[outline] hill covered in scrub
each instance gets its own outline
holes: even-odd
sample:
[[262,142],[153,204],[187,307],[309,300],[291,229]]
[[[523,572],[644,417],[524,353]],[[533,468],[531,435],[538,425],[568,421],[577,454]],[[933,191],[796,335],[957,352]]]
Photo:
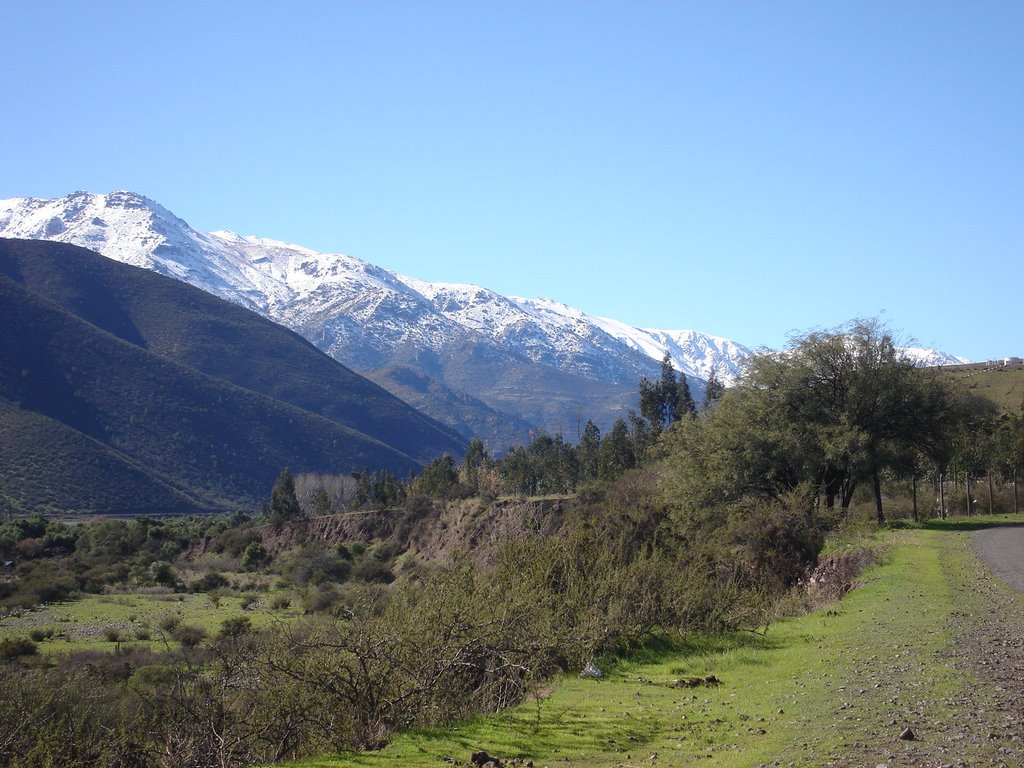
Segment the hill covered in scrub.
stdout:
[[459,436],[322,353],[299,336],[255,314],[179,282],[105,258],[76,246],[48,242],[0,240],[0,398],[2,477],[6,504],[17,511],[59,510],[67,512],[185,512],[258,504],[284,465],[303,471],[346,473],[369,467],[405,474],[444,452],[461,454],[465,444]]

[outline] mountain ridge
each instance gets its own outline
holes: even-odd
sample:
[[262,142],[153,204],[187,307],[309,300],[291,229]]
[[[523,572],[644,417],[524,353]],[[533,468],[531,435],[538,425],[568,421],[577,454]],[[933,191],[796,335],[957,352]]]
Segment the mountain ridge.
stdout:
[[[259,505],[282,468],[340,474],[370,468],[406,474],[445,452],[460,456],[467,445],[462,438],[321,352],[305,339],[259,315],[181,282],[106,258],[77,246],[37,240],[0,239],[0,400],[0,486],[6,495],[18,489],[16,509],[37,509],[50,498],[61,498],[60,508],[72,511],[116,511],[111,504],[146,512],[203,511]],[[107,492],[109,471],[129,489],[121,499]],[[59,479],[79,473],[83,487],[77,492]]]
[[[410,393],[393,382],[396,369],[403,368],[432,380],[418,406],[466,435],[479,434],[493,445],[524,440],[524,425],[556,432],[579,419],[580,411],[604,428],[636,403],[637,381],[643,376],[657,376],[661,357],[667,352],[699,398],[712,371],[729,384],[753,350],[732,340],[691,330],[643,329],[609,318],[590,315],[554,300],[505,296],[478,285],[426,281],[393,272],[345,254],[324,253],[265,237],[243,236],[225,229],[203,234],[153,200],[121,190],[105,195],[79,192],[53,200],[18,198],[0,201],[0,235],[58,240],[83,245],[114,259],[136,264],[184,281],[264,315],[300,333],[325,352],[400,395]],[[458,415],[445,404],[453,395],[467,404]],[[525,388],[519,392],[509,390],[513,380]],[[490,413],[467,403],[480,402]],[[936,362],[960,359],[947,355]]]

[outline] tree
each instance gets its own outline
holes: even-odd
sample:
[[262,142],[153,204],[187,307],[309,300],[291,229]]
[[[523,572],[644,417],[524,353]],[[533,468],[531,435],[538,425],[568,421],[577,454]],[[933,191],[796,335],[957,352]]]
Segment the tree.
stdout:
[[589,419],[583,430],[582,436],[578,447],[580,479],[583,483],[596,480],[599,475],[599,455],[601,440],[601,430]]
[[[859,484],[871,482],[879,523],[884,521],[880,474],[912,449],[938,457],[953,425],[953,397],[947,385],[933,374],[917,368],[899,352],[891,333],[877,322],[859,320],[832,331],[807,333],[794,339],[787,351],[756,356],[739,384],[727,393],[701,426],[683,431],[674,450],[677,470],[691,482],[707,486],[703,501],[737,499],[750,492],[778,499],[803,484],[832,507],[837,499],[845,513]],[[702,495],[684,490],[692,499]]]
[[660,379],[656,382],[644,377],[639,382],[639,391],[641,415],[645,418],[656,435],[676,421],[683,415],[695,413],[695,407],[685,375],[677,376],[672,364],[670,355],[666,352],[662,360]]
[[461,472],[461,481],[475,492],[479,491],[478,480],[481,469],[490,466],[490,458],[482,441],[477,437],[473,437],[464,456]]
[[303,517],[303,513],[297,498],[294,479],[290,469],[286,467],[280,474],[274,484],[271,495],[270,514],[273,520],[281,522],[299,519]]
[[412,491],[434,498],[447,498],[455,492],[459,485],[458,475],[453,457],[449,453],[430,461],[412,483]]
[[332,510],[329,494],[322,486],[316,493],[313,500],[314,512],[315,516],[322,516],[329,515]]
[[633,444],[628,428],[624,420],[620,418],[615,421],[609,434],[601,440],[599,455],[599,475],[601,480],[613,480],[627,470],[635,467],[636,459]]
[[719,378],[717,366],[712,368],[707,381],[701,411],[707,411],[714,407],[716,403],[720,400],[725,391],[725,387]]

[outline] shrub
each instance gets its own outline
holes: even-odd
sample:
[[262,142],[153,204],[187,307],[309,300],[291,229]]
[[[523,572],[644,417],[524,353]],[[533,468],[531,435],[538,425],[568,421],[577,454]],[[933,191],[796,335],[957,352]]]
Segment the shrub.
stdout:
[[114,627],[108,627],[103,630],[103,635],[107,641],[117,643],[121,642],[122,638],[120,631]]
[[37,627],[32,629],[29,633],[31,639],[36,642],[41,642],[50,639],[55,633],[55,629],[51,627]]
[[244,616],[236,616],[226,619],[222,622],[219,634],[222,637],[238,637],[252,631],[252,625],[250,619]]
[[228,579],[218,572],[211,572],[198,579],[189,585],[189,591],[196,593],[208,592],[212,590],[228,587],[229,583]]
[[171,637],[183,646],[187,648],[194,648],[206,638],[207,633],[201,626],[177,624],[171,632]]
[[0,659],[7,660],[25,656],[35,655],[38,651],[37,644],[28,638],[23,637],[5,638],[0,643]]
[[241,566],[245,571],[255,571],[269,564],[272,558],[270,554],[262,544],[258,542],[251,542],[246,547],[242,555]]
[[277,595],[271,601],[269,607],[273,610],[281,610],[289,608],[291,604],[291,602],[289,598],[283,595]]

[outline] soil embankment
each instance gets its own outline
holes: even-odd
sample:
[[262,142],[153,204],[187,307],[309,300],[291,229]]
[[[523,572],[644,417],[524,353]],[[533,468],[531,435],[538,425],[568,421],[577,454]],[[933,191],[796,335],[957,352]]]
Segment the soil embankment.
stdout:
[[514,499],[483,502],[478,499],[458,500],[429,504],[420,509],[393,509],[339,514],[312,518],[276,527],[268,525],[259,530],[262,542],[271,551],[278,552],[312,541],[334,544],[357,542],[368,545],[379,542],[393,542],[403,551],[428,561],[450,562],[459,557],[468,556],[473,562],[484,564],[493,556],[500,544],[528,541],[554,535],[560,531],[566,520],[566,500],[559,498],[536,500]]

